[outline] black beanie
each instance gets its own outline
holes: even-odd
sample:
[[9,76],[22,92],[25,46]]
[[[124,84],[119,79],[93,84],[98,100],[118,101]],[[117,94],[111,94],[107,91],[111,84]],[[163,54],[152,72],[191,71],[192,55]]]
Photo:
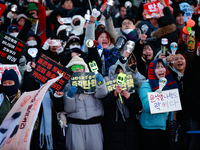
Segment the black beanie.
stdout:
[[15,83],[15,85],[19,86],[19,79],[17,73],[12,69],[8,70],[5,70],[3,74],[2,73],[1,83],[3,83],[3,81],[8,80],[13,80]]
[[158,18],[157,22],[159,26],[160,27],[164,27],[168,25],[172,24],[172,21],[169,17],[163,16],[159,18]]

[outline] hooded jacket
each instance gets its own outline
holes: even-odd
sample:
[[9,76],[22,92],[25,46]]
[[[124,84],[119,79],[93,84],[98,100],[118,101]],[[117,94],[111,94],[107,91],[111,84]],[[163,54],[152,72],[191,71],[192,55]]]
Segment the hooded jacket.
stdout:
[[[117,103],[117,100],[119,100],[119,97],[115,97],[114,95],[114,91],[111,91],[103,100],[104,112],[103,122],[102,120],[102,125],[104,136],[104,150],[108,150],[112,149],[117,150],[130,150],[132,149],[137,150],[139,149],[138,134],[138,128],[137,124],[136,115],[141,109],[142,111],[142,105],[139,97],[137,93],[137,92],[131,94],[128,100],[124,98],[126,97],[122,96],[122,98],[124,103],[122,104],[126,106],[126,111],[128,111],[128,117],[125,112],[122,114]],[[114,64],[116,65],[111,66],[109,72],[109,77],[113,76],[118,65],[122,67],[123,71],[126,71],[125,67],[119,64]]]
[[[100,123],[100,119],[103,115],[104,114],[103,107],[102,103],[100,99],[101,98],[105,97],[107,94],[107,88],[105,82],[100,86],[96,85],[96,90],[94,94],[81,94],[77,92],[76,92],[72,98],[68,97],[67,92],[68,94],[68,89],[70,88],[71,84],[69,83],[66,85],[64,95],[64,106],[65,110],[68,114],[68,122],[72,123],[79,122],[83,123],[87,122],[88,124],[92,124],[94,120],[95,117],[98,117],[99,119],[98,123]],[[75,64],[84,65],[85,67],[85,72],[89,72],[89,70],[86,63],[83,60],[83,59],[75,55],[66,67],[70,67]],[[70,117],[70,121],[69,119]],[[89,120],[90,118],[90,122]]]
[[[76,15],[72,17],[71,25],[73,29],[71,32],[73,34],[77,36],[78,36],[82,35],[84,30],[83,29],[85,24],[85,20],[82,16],[78,15]],[[80,20],[80,24],[78,25],[74,25],[73,22],[75,19],[79,19]]]

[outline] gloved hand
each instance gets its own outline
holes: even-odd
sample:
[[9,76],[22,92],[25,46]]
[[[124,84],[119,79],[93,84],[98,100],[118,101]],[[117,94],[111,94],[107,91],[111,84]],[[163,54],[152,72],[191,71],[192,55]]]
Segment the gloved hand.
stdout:
[[17,18],[17,14],[16,13],[12,13],[11,11],[9,12],[8,13],[6,17],[10,19],[16,19]]
[[26,66],[24,65],[28,62],[27,61],[24,55],[23,54],[19,60],[19,66]]
[[110,18],[110,15],[108,11],[107,10],[106,8],[103,12],[103,14],[106,19],[106,20]]
[[97,73],[95,77],[97,82],[99,85],[103,83],[103,76],[99,73]]
[[28,32],[32,27],[32,22],[30,20],[26,19],[23,29],[24,29],[24,31]]
[[68,92],[67,96],[71,98],[73,97],[74,93],[78,92],[77,91],[77,87],[75,86],[71,86],[68,91]]
[[47,50],[48,50],[50,45],[51,45],[51,39],[50,38],[46,40],[42,47],[42,49]]

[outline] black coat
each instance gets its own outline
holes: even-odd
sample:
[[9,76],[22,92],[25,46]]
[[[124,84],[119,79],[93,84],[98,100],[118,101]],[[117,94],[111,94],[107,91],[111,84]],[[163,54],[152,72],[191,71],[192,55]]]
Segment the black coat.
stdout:
[[[137,93],[132,93],[129,99],[128,100],[124,100],[124,105],[128,106],[130,116],[128,119],[127,117],[125,122],[123,121],[121,113],[118,110],[118,118],[116,122],[116,105],[117,107],[116,100],[119,98],[114,96],[114,91],[112,91],[103,99],[104,111],[104,115],[102,123],[103,132],[104,136],[104,150],[137,150],[140,148],[139,147],[138,126],[136,118],[136,114],[141,110],[142,110],[142,104],[139,97]],[[122,96],[123,100],[124,99],[126,98]]]
[[199,109],[200,107],[200,91],[199,93],[200,86],[200,77],[200,57],[195,54],[192,58],[188,63],[185,70],[183,79],[184,95],[182,101],[182,111],[186,112],[188,114],[192,117],[198,120],[200,120],[200,113]]

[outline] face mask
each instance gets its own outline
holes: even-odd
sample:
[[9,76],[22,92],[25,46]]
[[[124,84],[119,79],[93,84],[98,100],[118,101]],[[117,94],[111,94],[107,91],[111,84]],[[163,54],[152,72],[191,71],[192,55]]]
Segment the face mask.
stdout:
[[79,48],[80,50],[80,45],[70,45],[69,48],[71,49],[75,48]]
[[7,96],[11,96],[17,94],[18,90],[18,86],[15,84],[16,85],[8,86],[2,86],[2,92],[6,94]]
[[134,64],[131,66],[130,67],[134,72],[136,68],[136,65]]
[[26,44],[29,46],[36,46],[37,45],[37,41],[33,40],[29,40],[31,41],[27,41]]
[[20,33],[18,32],[13,32],[15,33],[10,33],[11,36],[16,37],[18,37],[16,36]]
[[127,29],[122,31],[125,33],[128,34],[134,29]]

